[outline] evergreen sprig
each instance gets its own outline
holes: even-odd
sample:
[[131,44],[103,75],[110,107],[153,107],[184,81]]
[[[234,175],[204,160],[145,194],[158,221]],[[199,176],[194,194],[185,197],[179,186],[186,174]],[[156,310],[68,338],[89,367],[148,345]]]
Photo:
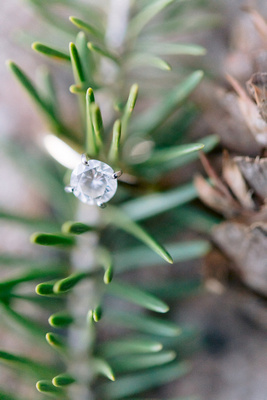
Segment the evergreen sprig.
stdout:
[[[81,132],[75,132],[66,125],[58,111],[55,87],[50,86],[48,99],[32,80],[12,61],[7,64],[11,71],[46,117],[51,130],[80,153],[84,152],[90,157],[100,159],[124,171],[125,177],[114,204],[99,212],[100,216],[92,225],[85,220],[76,221],[75,215],[66,206],[63,213],[57,213],[58,219],[62,224],[62,233],[57,228],[58,224],[49,232],[39,232],[31,234],[31,242],[43,246],[57,246],[60,250],[55,269],[47,268],[41,261],[39,268],[18,273],[15,277],[1,282],[0,304],[6,319],[14,320],[16,325],[42,341],[46,330],[46,342],[59,354],[60,360],[54,369],[53,364],[44,366],[28,358],[0,351],[0,359],[15,366],[25,365],[27,372],[40,375],[36,387],[41,394],[61,399],[77,399],[75,387],[85,394],[94,388],[97,397],[106,400],[137,396],[145,391],[169,382],[185,374],[189,369],[189,364],[175,360],[175,351],[169,350],[175,337],[175,344],[179,343],[184,328],[166,319],[148,315],[145,310],[164,314],[170,309],[164,298],[176,296],[173,282],[163,282],[163,288],[147,288],[143,285],[128,284],[123,272],[168,263],[179,262],[203,256],[210,248],[205,240],[176,243],[170,240],[164,246],[157,241],[161,226],[152,233],[140,222],[158,218],[165,212],[172,218],[176,209],[196,198],[196,190],[191,182],[172,188],[161,190],[161,178],[171,169],[179,168],[197,157],[198,150],[208,151],[216,145],[218,139],[212,136],[199,143],[189,144],[174,142],[164,147],[160,146],[159,133],[179,107],[186,107],[188,97],[202,79],[203,71],[195,71],[186,77],[167,94],[161,89],[157,94],[157,103],[142,113],[135,111],[139,86],[142,90],[142,78],[131,86],[127,100],[126,90],[130,85],[123,78],[137,68],[142,72],[142,67],[162,70],[162,78],[171,68],[171,64],[158,56],[183,54],[202,55],[206,51],[199,46],[178,43],[158,45],[156,38],[146,42],[142,35],[158,14],[164,17],[165,8],[179,6],[180,1],[168,0],[158,0],[150,4],[139,5],[134,8],[125,35],[124,45],[119,49],[112,48],[107,42],[103,16],[92,6],[84,6],[81,2],[67,1],[77,12],[82,10],[84,18],[70,16],[70,27],[50,10],[49,1],[30,0],[48,22],[65,32],[73,32],[73,26],[80,30],[69,46],[69,50],[58,50],[52,46],[38,42],[33,42],[32,49],[43,55],[71,66],[74,79],[69,92],[77,95],[81,120]],[[44,327],[16,310],[14,299],[30,301],[35,305],[42,301],[52,313]],[[110,124],[104,124],[98,100],[98,89],[110,94],[114,103],[120,104]],[[97,325],[109,327],[111,323],[129,329],[131,334],[104,342],[97,338]],[[127,246],[122,245],[114,249],[112,242],[106,244],[105,237],[118,229],[126,232],[125,239]],[[134,157],[134,143],[143,144],[154,140],[154,149],[141,160]],[[70,251],[78,252],[84,242],[88,248],[89,255],[86,266],[76,265]],[[199,282],[184,282],[177,288],[178,296],[199,291]],[[109,305],[110,298],[116,304],[117,299],[134,304],[136,312],[119,311]],[[115,72],[115,80],[108,83],[101,72],[105,58],[110,62]],[[0,217],[14,220],[27,226],[42,226],[37,222],[3,212]],[[37,280],[36,296],[18,291],[23,283]],[[62,183],[53,181],[53,190],[62,191]],[[61,209],[62,200],[51,199],[56,205],[55,210]],[[102,376],[114,382],[105,383],[97,376]],[[2,393],[3,399],[13,399],[12,395]],[[14,264],[26,261],[13,259],[9,263]],[[96,249],[89,249],[92,237]],[[71,332],[72,341],[66,338],[67,332]],[[44,226],[49,227],[50,221],[43,221]],[[51,327],[59,331],[50,333]],[[135,239],[143,243],[137,246]]]

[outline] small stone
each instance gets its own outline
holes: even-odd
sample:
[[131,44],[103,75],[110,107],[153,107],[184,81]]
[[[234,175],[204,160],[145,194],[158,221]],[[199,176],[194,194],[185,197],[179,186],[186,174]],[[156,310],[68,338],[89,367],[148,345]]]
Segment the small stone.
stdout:
[[117,188],[117,179],[113,178],[114,170],[110,166],[103,162],[96,160],[89,160],[87,165],[80,163],[72,172],[70,181],[70,185],[73,189],[73,193],[78,199],[84,203],[91,205],[97,205],[99,206],[107,202],[115,195]]

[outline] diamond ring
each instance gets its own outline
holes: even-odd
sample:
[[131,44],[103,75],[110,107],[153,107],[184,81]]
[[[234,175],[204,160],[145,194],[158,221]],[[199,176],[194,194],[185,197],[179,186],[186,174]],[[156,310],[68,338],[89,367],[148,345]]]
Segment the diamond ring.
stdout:
[[88,159],[84,153],[81,158],[81,161],[72,172],[69,185],[65,187],[65,191],[69,193],[73,193],[78,199],[84,203],[91,205],[96,205],[102,208],[105,207],[105,203],[109,201],[115,194],[117,189],[117,179],[122,175],[122,171],[115,172],[108,164],[97,160]]

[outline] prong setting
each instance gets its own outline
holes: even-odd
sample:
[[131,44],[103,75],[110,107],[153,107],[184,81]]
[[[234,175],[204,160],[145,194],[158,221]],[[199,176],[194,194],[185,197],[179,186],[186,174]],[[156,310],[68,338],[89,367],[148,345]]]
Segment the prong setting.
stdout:
[[86,154],[84,152],[81,157],[81,160],[82,164],[87,165],[89,165],[89,161]]
[[71,186],[69,185],[65,187],[65,192],[68,193],[73,193],[74,187]]
[[106,208],[107,204],[106,206],[106,203],[97,203],[97,206],[102,209]]
[[112,178],[113,176],[113,179],[117,179],[121,176],[123,172],[120,170],[121,171],[117,171],[113,174]]

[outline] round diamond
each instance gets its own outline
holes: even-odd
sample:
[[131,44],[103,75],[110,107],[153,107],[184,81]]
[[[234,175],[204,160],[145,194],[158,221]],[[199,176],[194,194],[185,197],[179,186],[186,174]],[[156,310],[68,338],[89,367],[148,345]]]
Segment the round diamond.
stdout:
[[89,160],[87,165],[80,163],[73,171],[71,175],[70,185],[73,189],[73,194],[83,202],[87,204],[93,205],[95,204],[100,205],[107,202],[113,197],[116,192],[117,188],[117,179],[113,179],[114,170],[110,166],[103,162],[96,160]]

